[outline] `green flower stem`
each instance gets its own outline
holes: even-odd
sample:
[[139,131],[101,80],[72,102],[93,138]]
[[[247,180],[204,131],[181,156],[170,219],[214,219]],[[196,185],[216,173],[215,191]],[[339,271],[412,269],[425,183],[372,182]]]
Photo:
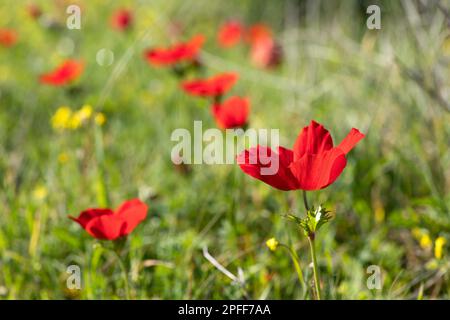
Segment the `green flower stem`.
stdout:
[[298,256],[294,249],[286,245],[282,244],[279,245],[282,247],[283,247],[288,250],[289,253],[294,264],[294,266],[296,270],[298,278],[303,290],[303,291],[305,295],[307,291],[307,287],[306,284],[304,280],[303,273],[300,265]]
[[304,204],[306,211],[309,211],[309,207],[307,197],[306,192],[305,190],[301,191],[303,192],[303,198]]
[[131,300],[131,296],[130,291],[128,277],[128,272],[126,267],[121,258],[119,254],[116,250],[109,250],[116,258],[122,271],[125,285],[125,289],[126,297],[127,300]]
[[321,300],[321,295],[319,278],[319,274],[316,256],[314,234],[308,236],[309,244],[310,244],[311,254],[313,265],[314,280],[315,284],[316,294],[317,300]]
[[104,169],[104,151],[103,138],[103,134],[102,130],[100,126],[95,125],[94,131],[95,135],[95,150],[97,165],[97,179],[96,184],[97,188],[97,200],[100,206],[108,207],[110,203],[109,198],[106,181]]

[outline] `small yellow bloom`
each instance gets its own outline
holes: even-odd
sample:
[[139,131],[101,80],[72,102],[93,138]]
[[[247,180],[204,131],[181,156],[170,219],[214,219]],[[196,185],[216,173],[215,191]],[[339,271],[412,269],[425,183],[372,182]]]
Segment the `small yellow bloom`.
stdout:
[[74,113],[72,117],[70,122],[70,126],[73,130],[78,128],[88,120],[92,116],[93,110],[91,106],[90,105],[86,105]]
[[57,110],[51,119],[51,123],[53,128],[59,130],[65,129],[70,127],[70,124],[72,115],[72,111],[69,107],[65,106],[61,106],[61,107],[57,109]]
[[102,113],[96,113],[95,117],[94,118],[95,123],[100,126],[101,126],[106,122],[106,118],[104,114]]
[[432,245],[432,241],[430,237],[427,233],[425,233],[421,235],[420,242],[419,242],[421,247],[424,249],[431,249]]
[[440,236],[435,241],[434,256],[435,254],[436,259],[440,259],[442,258],[443,248],[446,243],[446,239],[444,237]]
[[33,192],[33,197],[37,200],[44,200],[47,196],[48,192],[45,186],[39,186],[35,188]]
[[69,157],[67,153],[63,152],[58,155],[58,161],[60,164],[64,164],[68,162],[69,161]]
[[74,114],[74,115],[70,120],[68,127],[69,128],[74,130],[80,127],[82,123],[80,117],[76,116],[76,114]]
[[88,105],[84,105],[78,112],[79,113],[79,117],[83,120],[87,120],[88,119],[92,116],[93,112],[93,110],[92,106]]
[[433,243],[429,235],[427,230],[422,229],[418,228],[414,228],[413,230],[412,228],[412,234],[417,240],[422,249],[429,250],[432,248]]
[[279,242],[274,238],[270,238],[270,239],[266,241],[266,244],[268,248],[272,251],[275,251],[276,250],[278,245],[279,245]]

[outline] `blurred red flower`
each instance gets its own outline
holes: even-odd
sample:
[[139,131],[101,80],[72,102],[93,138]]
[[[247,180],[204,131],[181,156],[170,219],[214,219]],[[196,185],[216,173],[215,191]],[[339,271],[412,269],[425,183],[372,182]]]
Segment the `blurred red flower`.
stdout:
[[228,99],[221,104],[214,104],[211,110],[214,117],[218,126],[223,129],[228,129],[242,127],[246,125],[248,118],[250,106],[248,98],[242,98],[237,96],[233,96]]
[[262,39],[256,42],[251,46],[250,57],[251,60],[254,65],[261,68],[265,68],[274,67],[280,64],[282,57],[282,48],[272,39]]
[[182,87],[184,91],[190,94],[195,96],[208,97],[216,97],[221,96],[227,92],[236,82],[239,76],[235,73],[224,73],[205,79],[198,79],[190,81],[186,81],[182,83]]
[[17,41],[18,36],[16,31],[11,29],[0,29],[0,44],[5,47],[10,47],[14,45]]
[[66,60],[61,64],[54,70],[48,73],[41,75],[40,78],[41,83],[57,86],[64,85],[76,79],[80,76],[83,71],[84,67],[84,63],[80,61],[74,60]]
[[106,240],[114,240],[129,234],[146,218],[148,208],[146,204],[137,199],[132,199],[122,203],[118,209],[114,211],[112,209],[104,208],[95,208],[84,210],[77,219],[69,215],[69,218],[77,222],[94,238]]
[[229,21],[222,25],[219,30],[217,40],[220,46],[227,48],[234,46],[241,40],[243,33],[243,27],[240,22],[236,21]]
[[246,37],[246,41],[250,43],[250,45],[252,45],[259,41],[273,38],[273,34],[270,28],[266,25],[262,23],[258,23],[251,26],[247,32]]
[[[331,184],[337,179],[344,169],[347,161],[345,155],[365,136],[354,127],[350,132],[338,146],[334,148],[331,136],[327,130],[320,124],[312,120],[310,125],[303,128],[296,141],[292,150],[281,147],[276,152],[267,147],[259,146],[244,151],[238,157],[238,163],[243,171],[247,174],[268,184],[275,188],[286,191],[299,189],[306,190],[317,190],[325,188]],[[278,165],[278,170],[272,174],[262,174],[262,168],[268,168],[274,165],[272,161],[276,161]]]
[[250,59],[254,65],[262,68],[271,67],[278,65],[281,61],[282,55],[282,49],[280,45],[276,43],[272,32],[270,28],[264,24],[256,24],[251,26],[249,30],[246,38],[249,43],[251,47],[250,52]]
[[110,19],[111,26],[115,29],[116,29],[120,31],[124,31],[131,27],[131,26],[133,22],[133,15],[131,11],[126,9],[119,9],[113,13]]
[[190,40],[188,42],[180,43],[168,48],[156,48],[147,50],[144,54],[145,57],[148,62],[156,66],[172,65],[184,61],[191,61],[196,59],[203,44],[205,40],[204,36],[199,34],[195,36]]

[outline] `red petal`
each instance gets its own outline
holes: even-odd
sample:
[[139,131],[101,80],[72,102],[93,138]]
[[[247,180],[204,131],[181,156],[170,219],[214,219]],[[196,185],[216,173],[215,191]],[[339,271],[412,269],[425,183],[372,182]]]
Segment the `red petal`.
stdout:
[[121,231],[121,236],[127,235],[133,231],[139,223],[140,223],[146,218],[148,209],[147,205],[138,199],[131,199],[133,200],[125,201],[116,211],[116,216],[121,218],[125,223],[125,227]]
[[271,30],[267,25],[260,23],[259,24],[255,24],[250,27],[247,35],[246,39],[250,44],[254,44],[256,42],[267,39],[273,39],[272,31]]
[[[237,160],[240,167],[245,173],[270,185],[273,187],[284,191],[298,189],[297,181],[290,171],[289,166],[293,159],[293,154],[291,150],[280,147],[278,149],[278,154],[269,148],[258,145],[256,148],[251,148],[243,152],[238,156]],[[261,169],[270,167],[273,166],[275,170],[278,168],[277,172],[265,172]],[[272,164],[272,160],[276,162]]]
[[352,128],[350,132],[349,133],[339,145],[337,148],[341,149],[346,155],[359,141],[365,137],[365,135],[361,133],[358,129]]
[[104,208],[106,209],[100,208],[92,208],[82,211],[77,219],[71,216],[69,216],[69,218],[77,222],[84,228],[86,228],[86,226],[92,219],[105,215],[112,215],[113,211],[110,209]]
[[257,41],[252,44],[250,54],[251,60],[254,65],[258,67],[264,68],[269,66],[274,52],[275,45],[274,41],[270,38],[266,39],[262,39]]
[[49,73],[41,75],[40,80],[43,83],[54,85],[63,85],[79,77],[82,72],[84,68],[84,63],[74,60],[67,60],[62,64],[58,66],[55,70]]
[[195,58],[205,41],[205,36],[201,34],[199,34],[195,36],[186,44],[186,58],[191,59]]
[[237,21],[230,21],[221,26],[221,27],[219,31],[217,40],[220,46],[227,48],[231,47],[235,45],[240,41],[241,37],[242,37],[243,29],[242,25]]
[[151,63],[155,65],[169,65],[178,63],[184,61],[188,60],[192,60],[196,58],[206,38],[200,34],[195,36],[187,42],[183,43],[179,43],[171,47],[167,48],[156,48],[148,50],[144,53],[145,58]]
[[228,91],[236,82],[238,78],[238,75],[234,73],[223,73],[210,78],[204,79],[198,79],[190,81],[183,82],[181,85],[186,92],[196,96],[208,97],[209,96],[217,96],[222,95]]
[[17,42],[17,36],[18,38],[16,31],[9,29],[0,29],[0,44],[4,46],[5,47],[9,47],[13,45]]
[[114,240],[118,238],[123,235],[122,231],[125,227],[125,221],[121,218],[114,215],[104,215],[95,218],[90,221],[86,226],[86,231],[92,236],[98,239],[110,240]]
[[235,96],[228,98],[222,105],[217,104],[212,106],[211,110],[216,121],[219,127],[224,129],[231,128],[243,127],[247,122],[250,107],[248,99]]
[[124,9],[120,9],[115,12],[111,17],[111,23],[112,27],[122,31],[128,28],[132,23],[133,19],[133,15],[131,11]]
[[319,154],[332,148],[333,148],[333,142],[330,133],[320,124],[314,121],[311,121],[310,125],[303,128],[296,141],[294,145],[294,161],[298,161],[300,159],[306,154]]
[[322,189],[333,183],[339,176],[342,172],[346,165],[346,160],[345,155],[341,149],[337,148],[334,148],[318,154],[306,154],[298,160],[291,163],[290,168],[293,174],[298,180],[300,188],[304,190],[317,190]]

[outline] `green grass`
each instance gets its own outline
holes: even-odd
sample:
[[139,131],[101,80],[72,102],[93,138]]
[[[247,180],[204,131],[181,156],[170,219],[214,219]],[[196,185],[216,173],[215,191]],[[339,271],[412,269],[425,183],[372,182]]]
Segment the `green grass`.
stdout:
[[[184,39],[200,31],[209,38],[201,55],[204,76],[221,71],[237,71],[241,76],[232,93],[247,96],[251,99],[251,127],[280,129],[281,145],[291,147],[302,127],[314,118],[330,130],[336,144],[354,126],[367,136],[349,155],[347,167],[337,182],[323,190],[309,194],[310,204],[325,204],[336,217],[318,233],[317,244],[324,299],[415,299],[423,293],[423,299],[450,297],[449,263],[450,229],[450,114],[436,96],[436,90],[449,94],[449,33],[443,13],[435,6],[421,8],[418,24],[413,18],[417,8],[398,1],[378,1],[382,9],[382,30],[366,30],[365,1],[203,1],[122,1],[135,12],[135,26],[130,32],[120,33],[109,28],[109,16],[119,5],[112,1],[82,1],[82,30],[65,29],[65,5],[55,6],[53,1],[36,1],[50,17],[63,25],[52,30],[25,16],[24,2],[7,0],[0,10],[1,25],[17,29],[20,39],[15,47],[0,49],[0,299],[117,299],[126,297],[124,274],[105,242],[95,240],[66,216],[77,215],[83,209],[100,205],[97,191],[99,165],[103,168],[111,206],[115,207],[126,199],[141,196],[150,206],[148,218],[129,236],[124,255],[132,299],[238,299],[243,298],[300,299],[304,296],[288,252],[280,248],[272,253],[264,244],[271,236],[295,248],[309,284],[312,278],[308,241],[295,225],[283,217],[286,213],[304,214],[301,192],[280,192],[243,174],[237,165],[194,165],[189,175],[180,174],[170,160],[172,130],[179,128],[193,129],[193,120],[202,120],[204,128],[215,126],[206,101],[184,95],[170,70],[150,67],[141,56],[144,48],[169,44],[168,25],[171,20],[182,24]],[[263,21],[272,27],[284,50],[284,64],[277,69],[268,71],[253,68],[244,45],[226,51],[218,47],[214,38],[220,22],[237,16],[248,24]],[[77,108],[87,103],[106,114],[107,122],[103,127],[104,161],[100,164],[95,153],[95,127],[60,133],[51,128],[50,118],[61,104]],[[39,85],[38,75],[53,68],[61,60],[68,57],[83,58],[87,68],[73,91]],[[440,235],[448,240],[441,260],[434,258],[433,248],[425,248],[413,234],[415,227],[427,232],[433,242]],[[202,247],[207,246],[210,254],[236,276],[241,268],[246,279],[244,289],[233,283],[203,256]],[[66,289],[66,267],[79,264],[82,274],[82,291]],[[382,290],[368,290],[366,268],[374,264],[382,268]],[[94,57],[102,47],[114,51],[115,61],[111,67],[98,66]],[[48,191],[46,197],[36,197],[36,189],[43,187]],[[57,159],[64,152],[69,160],[62,164]]]

